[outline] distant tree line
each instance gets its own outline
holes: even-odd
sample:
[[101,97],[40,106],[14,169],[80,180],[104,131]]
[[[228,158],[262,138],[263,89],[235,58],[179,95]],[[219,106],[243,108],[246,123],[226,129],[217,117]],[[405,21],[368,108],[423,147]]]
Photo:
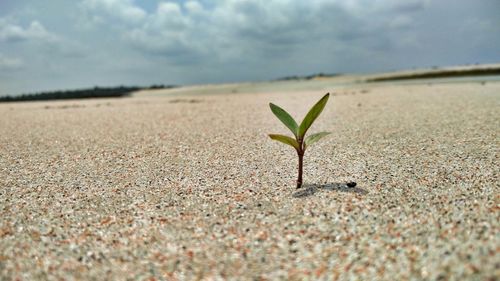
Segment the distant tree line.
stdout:
[[478,76],[496,75],[500,75],[500,67],[492,67],[481,69],[468,69],[460,70],[462,69],[454,70],[455,69],[447,70],[445,69],[441,70],[437,70],[437,66],[434,70],[426,72],[395,75],[391,75],[386,77],[377,77],[365,80],[368,82],[393,81],[399,80],[422,79],[447,78],[457,77]]
[[305,76],[300,76],[296,75],[292,76],[287,76],[276,79],[275,81],[279,81],[298,80],[311,80],[315,78],[319,78],[332,77],[338,76],[341,74],[334,74],[316,73],[318,74],[314,74]]
[[29,94],[24,94],[17,96],[6,96],[0,97],[0,102],[30,101],[56,100],[61,99],[73,99],[96,98],[124,97],[129,95],[133,92],[144,89],[165,89],[177,87],[173,85],[153,85],[149,87],[139,87],[135,86],[131,87],[122,86],[116,87],[97,87],[86,89],[53,91]]

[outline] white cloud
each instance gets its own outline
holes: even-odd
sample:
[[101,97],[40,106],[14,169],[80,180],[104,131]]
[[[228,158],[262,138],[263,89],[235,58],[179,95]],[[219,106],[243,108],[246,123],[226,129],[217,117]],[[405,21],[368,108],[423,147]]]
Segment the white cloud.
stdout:
[[187,1],[184,5],[189,14],[196,15],[202,14],[204,10],[202,5],[199,2],[195,1]]
[[188,17],[182,13],[180,6],[176,3],[165,2],[159,4],[155,14],[151,15],[150,19],[157,28],[165,28],[169,31],[172,31],[186,28],[189,21]]
[[37,21],[32,21],[28,27],[24,28],[21,26],[9,23],[4,22],[0,24],[0,41],[9,42],[21,41],[28,40],[39,40],[43,41],[52,42],[57,40],[57,36],[47,31],[45,27],[41,23]]
[[[65,57],[79,57],[83,56],[85,48],[82,44],[57,35],[47,30],[43,24],[36,20],[32,21],[28,26],[24,27],[20,25],[12,23],[13,20],[0,19],[0,42],[11,43],[6,45],[18,45],[14,43],[21,43],[28,48],[35,48],[40,51],[42,51],[47,55],[55,55]],[[4,65],[15,65],[11,59],[7,62],[4,58]]]
[[[322,24],[321,19],[343,12],[338,7],[332,14],[330,9],[323,9],[334,7],[327,1],[312,1],[311,3],[290,5],[288,1],[275,0],[263,1],[242,1],[230,0],[220,1],[213,7],[205,7],[202,3],[193,0],[185,2],[181,5],[173,2],[160,2],[155,11],[143,16],[131,26],[129,21],[122,16],[122,9],[141,9],[131,1],[85,0],[84,4],[85,10],[89,15],[94,16],[103,12],[109,13],[109,18],[121,20],[111,23],[120,28],[122,36],[136,47],[147,52],[168,55],[182,53],[190,53],[194,56],[207,53],[211,58],[225,59],[237,57],[248,51],[253,53],[282,47],[286,49],[293,49],[294,45],[308,40],[312,40],[320,36],[321,32],[330,29],[329,25]],[[321,18],[316,18],[318,11]],[[283,54],[288,50],[281,50]]]
[[145,11],[141,8],[135,5],[132,0],[84,0],[81,4],[84,10],[96,13],[98,13],[92,18],[96,21],[102,21],[102,19],[98,16],[109,17],[122,22],[130,24],[136,24],[141,22],[147,15]]
[[0,70],[14,70],[19,69],[23,67],[23,63],[21,59],[17,58],[13,58],[5,56],[2,54],[0,54]]
[[[402,5],[400,1],[390,0],[376,2],[361,0],[342,1],[338,0],[314,0],[293,2],[282,0],[220,0],[209,6],[194,0],[184,2],[180,4],[172,2],[160,2],[155,11],[148,13],[131,0],[83,0],[84,11],[94,18],[105,13],[111,22],[132,45],[147,52],[169,55],[183,51],[185,53],[191,52],[195,56],[209,53],[211,58],[225,59],[238,57],[248,53],[255,55],[276,54],[274,53],[286,54],[295,50],[298,45],[305,45],[312,41],[334,40],[338,43],[350,42],[354,39],[386,40],[377,36],[382,28],[403,28],[411,25],[411,19],[408,15],[424,7],[425,0],[411,0]],[[403,11],[395,17],[385,16],[395,11]],[[100,18],[102,22],[107,18]]]

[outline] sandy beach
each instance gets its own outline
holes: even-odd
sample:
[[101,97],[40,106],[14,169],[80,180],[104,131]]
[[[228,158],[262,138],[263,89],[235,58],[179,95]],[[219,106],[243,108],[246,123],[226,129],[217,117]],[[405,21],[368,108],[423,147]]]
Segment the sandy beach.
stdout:
[[[141,92],[129,98],[80,100],[0,104],[0,280],[425,280],[496,280],[500,275],[500,219],[499,174],[500,82],[477,83],[353,84],[328,79],[308,82],[227,85],[222,88],[208,86]],[[297,158],[292,149],[269,139],[268,133],[289,133],[269,109],[269,101],[280,105],[300,121],[311,105],[328,91],[333,96],[309,133],[329,130],[332,134],[311,147],[305,154],[304,189],[295,190]],[[356,181],[357,187],[349,188],[344,183]]]

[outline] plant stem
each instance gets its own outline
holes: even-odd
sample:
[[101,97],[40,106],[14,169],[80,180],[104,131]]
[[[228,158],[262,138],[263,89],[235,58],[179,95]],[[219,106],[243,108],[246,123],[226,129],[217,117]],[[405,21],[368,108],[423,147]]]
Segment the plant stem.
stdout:
[[[303,165],[303,160],[304,152],[302,149],[298,151],[297,150],[299,159],[298,172],[297,187],[295,188],[301,188],[302,184]],[[300,144],[301,146],[303,145],[301,144]]]

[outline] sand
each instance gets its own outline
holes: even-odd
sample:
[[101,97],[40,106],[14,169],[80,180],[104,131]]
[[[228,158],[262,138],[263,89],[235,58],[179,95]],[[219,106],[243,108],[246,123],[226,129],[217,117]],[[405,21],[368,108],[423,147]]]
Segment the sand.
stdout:
[[[396,84],[341,86],[323,82],[320,86],[268,91],[237,89],[224,94],[187,92],[138,94],[131,98],[0,104],[0,279],[5,280],[280,280],[495,280],[500,276],[499,119],[500,83],[480,83],[401,85]],[[293,150],[268,138],[267,133],[287,133],[287,129],[271,114],[267,103],[274,102],[300,118],[327,90],[333,94],[327,106],[309,132],[332,131],[331,135],[313,146],[306,152],[304,173],[305,189],[295,190],[297,160]],[[350,189],[344,184],[354,180],[358,186]]]

